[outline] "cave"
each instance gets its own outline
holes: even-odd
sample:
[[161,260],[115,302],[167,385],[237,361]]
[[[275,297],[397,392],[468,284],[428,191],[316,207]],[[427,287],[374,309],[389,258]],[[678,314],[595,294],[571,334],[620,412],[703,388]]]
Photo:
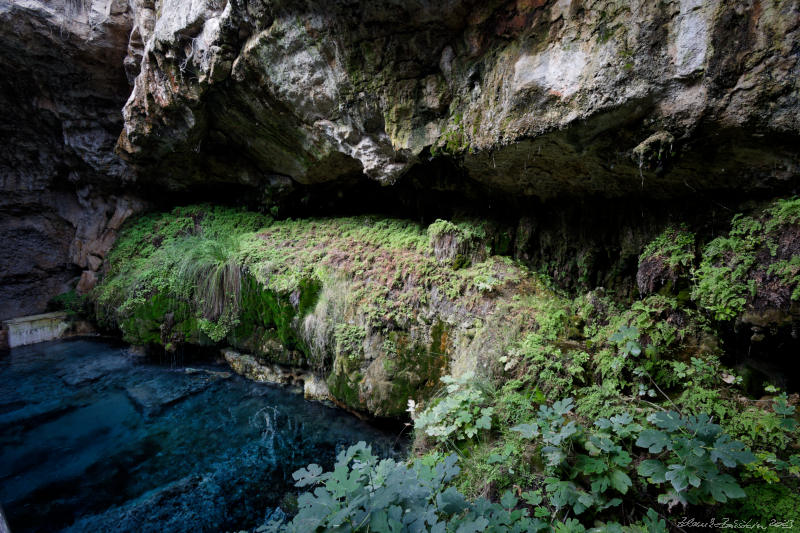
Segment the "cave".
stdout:
[[631,5],[575,0],[418,1],[220,0],[0,0],[0,204],[0,429],[0,531],[362,531],[681,531],[711,527],[795,527],[800,520],[798,430],[800,327],[800,37],[800,6],[793,0],[639,2]]

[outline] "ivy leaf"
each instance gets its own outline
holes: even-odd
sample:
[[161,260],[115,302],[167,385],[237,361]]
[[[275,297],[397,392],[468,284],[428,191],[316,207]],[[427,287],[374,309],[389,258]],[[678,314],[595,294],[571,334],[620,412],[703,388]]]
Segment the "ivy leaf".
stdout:
[[591,489],[593,493],[603,493],[610,485],[610,478],[606,475],[602,476],[594,479],[591,485]]
[[444,462],[437,464],[435,469],[438,479],[440,479],[442,483],[446,483],[452,480],[460,471],[460,467],[457,466],[458,456],[454,454],[450,454],[445,458]]
[[601,429],[608,429],[611,427],[612,423],[609,419],[605,418],[600,418],[596,420],[594,424]]
[[667,505],[670,511],[676,504],[681,504],[685,507],[688,503],[684,493],[678,492],[671,488],[667,492],[660,494],[657,499],[658,503]]
[[511,431],[517,432],[523,437],[527,439],[532,439],[539,435],[539,430],[538,426],[534,423],[528,423],[524,424],[520,424],[511,428]]
[[684,465],[677,464],[673,464],[668,467],[665,477],[672,485],[677,492],[681,492],[685,490],[690,486],[699,487],[701,483],[701,479],[697,476],[695,472]]
[[712,441],[714,437],[722,432],[722,428],[717,424],[712,423],[708,415],[704,413],[699,414],[701,415],[689,417],[686,426],[687,430],[695,434],[700,439],[708,443]]
[[626,326],[622,325],[618,331],[609,337],[609,340],[618,344],[623,341],[630,340],[634,340],[639,338],[639,330],[634,326]]
[[667,434],[661,431],[650,429],[642,431],[635,444],[640,447],[647,448],[650,453],[660,453],[665,448],[669,447],[671,442]]
[[551,433],[545,436],[545,441],[555,445],[558,445],[576,433],[578,428],[574,421],[570,421],[570,422],[561,427],[561,429],[556,433]]
[[532,506],[538,506],[542,501],[542,495],[538,492],[526,491],[521,494],[524,501],[528,504]]
[[545,480],[547,484],[546,489],[550,496],[550,503],[559,510],[575,500],[576,492],[576,488],[574,484],[567,481],[563,481],[553,478],[549,478]]
[[579,455],[576,460],[575,467],[577,470],[584,474],[603,473],[608,469],[605,461],[584,455]]
[[667,533],[666,521],[660,518],[657,512],[651,508],[648,508],[647,514],[643,518],[643,522],[646,528],[649,533]]
[[724,474],[715,477],[715,478],[707,483],[708,490],[716,501],[724,504],[729,498],[732,499],[744,498],[747,494],[743,490],[730,475]]
[[546,447],[542,448],[542,454],[547,460],[548,466],[555,466],[559,464],[566,458],[566,454],[560,448],[551,446]]
[[553,409],[555,413],[562,416],[567,414],[573,408],[574,404],[574,399],[570,397],[559,401],[556,401],[553,405]]
[[587,509],[591,507],[594,503],[594,499],[593,495],[585,492],[581,491],[578,496],[577,501],[573,505],[573,510],[576,514],[580,514]]
[[625,412],[611,417],[610,422],[616,427],[621,427],[630,424],[633,420],[632,416],[627,412]]
[[556,524],[556,533],[584,533],[586,530],[582,524],[576,519],[570,518],[564,522]]
[[446,529],[447,523],[445,522],[438,522],[432,526],[430,530],[431,533],[446,533]]
[[491,413],[486,413],[485,409],[483,415],[476,420],[475,427],[478,429],[484,429],[488,430],[491,429]]
[[643,461],[639,466],[637,471],[639,475],[649,479],[655,483],[662,483],[666,481],[666,468],[662,462],[658,460],[651,459]]
[[738,441],[732,441],[726,433],[717,438],[711,451],[710,458],[713,463],[719,460],[726,466],[732,468],[740,464],[749,464],[757,459],[744,444]]
[[461,524],[456,531],[456,533],[479,533],[484,531],[488,527],[489,521],[483,517],[479,517],[474,520],[466,521]]
[[621,451],[616,454],[612,460],[614,463],[621,467],[626,467],[633,461],[629,453],[625,451]]
[[632,482],[630,478],[624,471],[617,469],[611,471],[610,476],[610,480],[611,486],[622,494],[626,494],[629,488],[632,486]]
[[788,417],[793,415],[795,411],[795,407],[787,404],[787,400],[783,397],[778,397],[774,402],[773,409],[775,413],[783,416]]
[[626,344],[624,351],[631,354],[635,356],[639,356],[641,353],[641,349],[639,345],[635,342],[633,341],[628,341]]

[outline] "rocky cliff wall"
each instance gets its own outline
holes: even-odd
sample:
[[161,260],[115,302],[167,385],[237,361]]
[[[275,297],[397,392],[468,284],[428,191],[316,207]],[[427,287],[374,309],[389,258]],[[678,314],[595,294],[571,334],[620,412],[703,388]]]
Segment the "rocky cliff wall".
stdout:
[[[587,228],[604,225],[607,197],[620,198],[607,209],[629,208],[631,216],[611,216],[630,226],[634,211],[666,213],[689,198],[730,216],[745,197],[795,192],[800,161],[798,109],[800,5],[797,0],[728,2],[695,0],[647,2],[517,0],[414,2],[161,0],[0,1],[0,65],[7,74],[0,82],[0,102],[5,113],[0,124],[0,235],[10,250],[2,261],[2,318],[42,310],[47,300],[82,277],[89,287],[117,230],[107,226],[116,214],[136,211],[146,201],[186,201],[232,194],[273,210],[291,204],[295,212],[346,205],[433,220],[447,204],[461,211],[493,209],[530,237],[531,248],[519,255],[552,263],[551,255],[577,257],[586,251],[558,244],[574,218]],[[583,240],[624,252],[627,229],[614,227],[611,239],[590,234]],[[606,280],[616,268],[612,257],[593,266]],[[564,206],[578,205],[575,218]]]
[[[783,185],[797,176],[798,104],[798,2],[681,0],[668,2],[556,1],[543,0],[414,2],[178,1],[134,3],[140,15],[141,68],[124,111],[125,125],[118,148],[127,160],[177,187],[208,179],[246,183],[270,189],[287,177],[302,184],[339,180],[360,172],[384,184],[394,184],[411,168],[435,156],[452,157],[469,177],[509,194],[545,198],[568,194],[615,196],[637,193],[658,197],[684,196],[698,190],[737,188],[750,190]],[[137,63],[140,47],[126,61]]]
[[130,10],[126,2],[105,0],[90,2],[66,0],[50,2],[0,2],[0,67],[4,73],[0,82],[0,185],[0,241],[5,245],[0,263],[0,319],[44,311],[50,298],[75,286],[80,276],[90,279],[113,241],[109,236],[140,203],[123,188],[134,177],[126,163],[114,154],[114,146],[123,123],[119,111],[130,89],[122,69],[131,26]]

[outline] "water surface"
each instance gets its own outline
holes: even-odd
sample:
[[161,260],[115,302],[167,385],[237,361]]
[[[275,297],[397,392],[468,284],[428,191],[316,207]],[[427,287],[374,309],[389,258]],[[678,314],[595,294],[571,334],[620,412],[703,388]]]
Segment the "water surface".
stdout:
[[284,388],[250,382],[220,366],[170,367],[147,362],[122,346],[88,338],[22,347],[0,354],[0,499],[14,533],[29,531],[222,531],[254,528],[277,506],[286,507],[287,494],[293,494],[291,472],[313,461],[330,467],[337,452],[363,439],[383,456],[402,454],[396,433],[386,433],[338,409],[308,401]]

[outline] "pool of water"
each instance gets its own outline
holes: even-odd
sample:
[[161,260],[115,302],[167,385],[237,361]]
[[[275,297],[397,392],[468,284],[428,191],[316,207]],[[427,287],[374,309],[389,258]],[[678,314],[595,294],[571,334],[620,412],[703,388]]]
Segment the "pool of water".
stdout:
[[22,347],[0,354],[0,499],[13,532],[38,531],[235,531],[257,527],[275,507],[284,506],[293,492],[291,473],[312,461],[330,467],[337,452],[362,439],[384,456],[402,456],[404,443],[395,432],[385,432],[340,410],[307,400],[284,388],[251,382],[219,366],[169,367],[144,360],[123,346],[92,339],[77,339]]

